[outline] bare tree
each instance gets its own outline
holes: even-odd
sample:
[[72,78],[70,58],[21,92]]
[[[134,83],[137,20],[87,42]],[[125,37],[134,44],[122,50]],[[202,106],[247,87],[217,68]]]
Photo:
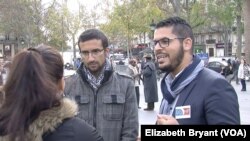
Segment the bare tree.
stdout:
[[245,57],[247,61],[247,63],[250,63],[250,15],[249,17],[250,13],[250,0],[244,0],[243,4],[244,8],[243,7],[244,17],[244,27],[245,43]]
[[236,22],[237,38],[237,45],[236,54],[237,58],[240,58],[241,54],[242,46],[242,24],[241,19],[242,21],[242,15],[241,17],[242,13],[242,0],[237,0],[236,3],[236,12],[235,10],[236,16]]

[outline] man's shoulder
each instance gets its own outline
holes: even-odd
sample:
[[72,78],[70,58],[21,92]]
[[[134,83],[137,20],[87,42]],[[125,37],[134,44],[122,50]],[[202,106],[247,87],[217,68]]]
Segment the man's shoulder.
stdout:
[[118,72],[114,72],[118,75],[117,76],[121,77],[119,78],[129,79],[133,80],[133,78],[129,75],[125,73]]
[[76,81],[79,76],[77,73],[76,73],[69,75],[65,77],[65,82],[67,83],[71,83],[75,81]]
[[204,68],[201,72],[199,76],[198,77],[199,79],[207,81],[205,82],[207,83],[212,82],[212,83],[217,80],[222,79],[226,81],[224,77],[224,76],[221,75],[221,74],[214,71],[208,68]]

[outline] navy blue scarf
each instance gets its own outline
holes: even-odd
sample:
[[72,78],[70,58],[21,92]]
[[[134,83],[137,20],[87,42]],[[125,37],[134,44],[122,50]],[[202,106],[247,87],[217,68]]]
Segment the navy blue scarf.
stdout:
[[[198,58],[200,57],[194,56],[193,61],[190,65],[183,70],[183,72],[175,78],[170,87],[171,91],[175,91],[180,85],[180,84],[190,76],[196,68],[201,62],[202,61]],[[167,73],[164,77],[161,82],[161,89],[163,96],[164,99],[168,101],[169,105],[170,103],[171,105],[174,100],[176,96],[176,95],[173,96],[169,91],[166,85],[167,85],[165,81],[165,79],[169,73]],[[201,68],[200,69],[201,71]]]

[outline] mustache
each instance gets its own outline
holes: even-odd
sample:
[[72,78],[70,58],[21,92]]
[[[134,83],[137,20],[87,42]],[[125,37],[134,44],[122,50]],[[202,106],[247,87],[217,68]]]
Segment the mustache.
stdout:
[[98,62],[94,61],[90,62],[88,62],[87,65],[98,64]]
[[156,51],[153,53],[156,55],[160,54],[164,54],[169,55],[168,53],[160,50]]
[[171,55],[168,53],[160,52],[156,52],[155,55],[156,59],[158,55],[166,57],[169,57]]

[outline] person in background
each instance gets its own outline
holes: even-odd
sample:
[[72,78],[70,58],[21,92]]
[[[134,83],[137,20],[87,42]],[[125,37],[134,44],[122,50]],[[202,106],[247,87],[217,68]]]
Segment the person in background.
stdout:
[[77,110],[77,104],[73,101],[63,97],[64,84],[63,71],[64,64],[61,56],[58,51],[45,45],[39,45],[39,46],[22,50],[14,57],[6,83],[1,91],[0,122],[0,140],[3,141],[103,141],[102,137],[97,133],[96,129],[89,125],[81,119],[75,117]]
[[231,59],[228,59],[227,61],[227,65],[224,69],[224,76],[229,83],[230,83],[230,79],[232,78],[233,74],[233,68]]
[[249,75],[248,72],[249,74],[248,69],[248,67],[245,59],[241,59],[241,63],[239,67],[238,73],[238,77],[240,80],[242,87],[241,91],[246,91],[246,80]]
[[[184,20],[178,17],[171,17],[157,23],[154,35],[154,50],[160,69],[166,73],[161,82],[161,90],[163,97],[160,107],[159,114],[157,118],[157,124],[162,125],[172,124],[179,125],[192,125],[196,124],[203,125],[228,124],[240,124],[239,104],[237,95],[234,89],[224,77],[214,71],[204,67],[204,62],[197,56],[193,55],[193,50],[194,38],[191,26]],[[180,113],[185,110],[185,115]]]
[[79,117],[95,127],[103,137],[105,141],[135,141],[138,134],[139,125],[138,116],[138,108],[133,78],[127,75],[121,74],[113,70],[113,69],[108,57],[109,53],[108,40],[106,36],[102,31],[95,29],[88,29],[81,34],[78,40],[78,44],[82,62],[76,73],[66,79],[65,90],[65,95],[75,100],[79,104],[79,109],[78,117]]
[[138,71],[139,75],[139,86],[141,83],[142,78],[141,75],[141,62],[139,58],[137,56],[135,59],[136,61],[136,65],[137,63],[136,67]]
[[5,72],[4,67],[4,61],[1,57],[0,59],[0,85],[1,87],[4,83],[4,79],[3,81],[4,77],[3,79],[4,76],[3,76]]
[[140,62],[141,66],[140,64],[140,70],[142,70],[144,66],[145,62],[145,58],[143,57],[141,60],[141,64]]
[[114,61],[114,56],[110,56],[109,60],[113,69],[115,70],[115,65],[116,65]]
[[74,65],[75,69],[78,69],[81,63],[81,59],[79,58],[75,58]]
[[155,64],[152,59],[152,55],[150,54],[144,54],[145,62],[141,71],[142,71],[141,74],[143,75],[143,79],[144,91],[145,101],[147,104],[147,108],[146,108],[143,110],[150,111],[154,110],[154,103],[157,102],[158,102],[158,89],[157,84],[156,69]]
[[2,73],[3,83],[4,85],[6,81],[8,76],[10,67],[11,65],[11,61],[5,61],[5,64],[4,62]]
[[236,80],[236,84],[239,84],[238,73],[238,71],[240,63],[239,59],[236,57],[235,56],[235,60],[232,61],[232,65],[233,75],[230,80],[229,82],[231,83],[231,82],[234,78]]
[[224,57],[222,60],[223,63],[224,61],[225,66],[222,67],[221,74],[222,75],[223,75],[229,82],[231,77],[233,77],[228,75],[233,74],[232,67],[231,59],[226,60]]
[[139,86],[140,76],[137,65],[137,60],[135,59],[131,59],[130,61],[129,59],[129,64],[128,66],[129,70],[129,74],[134,80],[135,85],[135,89],[137,101],[138,108],[140,109],[139,103],[140,101],[140,95]]

